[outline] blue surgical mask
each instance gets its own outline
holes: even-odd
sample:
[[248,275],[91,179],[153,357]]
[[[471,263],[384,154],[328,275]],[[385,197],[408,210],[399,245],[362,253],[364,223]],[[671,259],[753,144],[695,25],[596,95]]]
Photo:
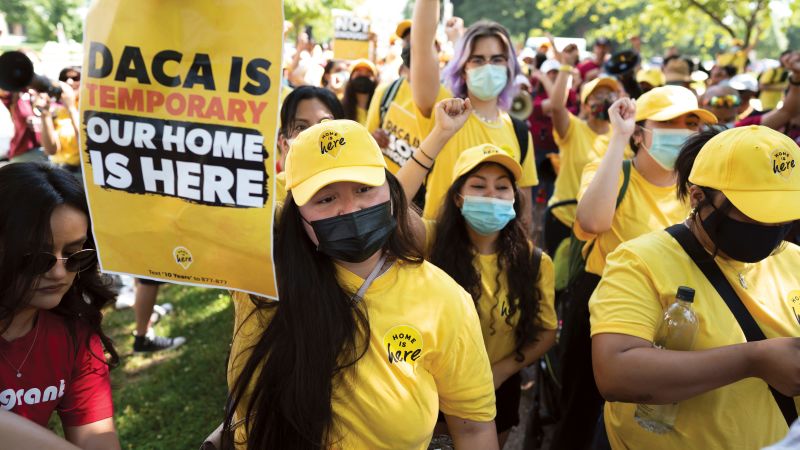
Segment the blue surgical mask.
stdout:
[[514,201],[487,197],[475,196],[464,196],[464,201],[460,211],[471,228],[481,235],[488,235],[501,230],[512,220],[516,217],[516,213],[514,209]]
[[663,168],[670,171],[674,170],[676,160],[685,142],[694,132],[687,129],[651,129],[652,133],[652,143],[648,151],[653,159]]
[[469,92],[479,99],[485,101],[497,98],[506,86],[508,79],[507,67],[498,65],[486,64],[480,67],[467,70],[467,85]]

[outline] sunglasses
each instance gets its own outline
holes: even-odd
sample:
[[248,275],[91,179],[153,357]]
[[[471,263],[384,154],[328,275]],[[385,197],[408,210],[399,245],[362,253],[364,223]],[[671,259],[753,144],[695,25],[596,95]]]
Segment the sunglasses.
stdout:
[[86,249],[75,252],[64,258],[60,258],[50,253],[44,252],[26,255],[25,265],[27,272],[31,275],[41,275],[51,270],[59,260],[64,261],[66,270],[70,272],[81,272],[93,267],[96,263],[96,251],[93,249]]
[[738,95],[730,94],[729,95],[719,96],[714,96],[709,99],[708,104],[713,107],[720,107],[725,108],[736,107],[741,105],[741,99]]

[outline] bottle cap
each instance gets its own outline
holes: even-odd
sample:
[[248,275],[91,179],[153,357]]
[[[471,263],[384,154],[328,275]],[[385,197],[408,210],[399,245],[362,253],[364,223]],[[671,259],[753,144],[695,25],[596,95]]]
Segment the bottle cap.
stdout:
[[695,290],[692,288],[684,286],[680,286],[677,291],[676,298],[685,301],[689,302],[693,302],[695,294]]

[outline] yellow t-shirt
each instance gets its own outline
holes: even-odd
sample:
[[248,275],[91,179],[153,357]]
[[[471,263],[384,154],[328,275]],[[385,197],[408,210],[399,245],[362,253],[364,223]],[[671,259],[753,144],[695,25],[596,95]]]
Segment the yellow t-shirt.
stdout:
[[[632,163],[628,188],[622,201],[615,211],[611,229],[598,235],[591,234],[582,229],[579,222],[575,221],[574,228],[575,236],[584,241],[595,239],[591,253],[586,256],[586,272],[598,275],[602,275],[607,255],[614,251],[620,244],[642,235],[684,221],[689,214],[690,206],[677,198],[675,186],[660,187],[652,184],[643,178]],[[589,185],[594,178],[600,165],[600,160],[586,165],[582,176],[578,199],[582,198]],[[618,186],[621,187],[623,181],[620,173]],[[584,249],[584,254],[589,248],[591,243],[587,243]]]
[[[478,303],[479,316],[484,341],[490,361],[493,364],[513,354],[516,347],[514,330],[519,320],[519,312],[512,317],[509,325],[506,321],[508,310],[507,298],[508,294],[507,277],[501,277],[499,289],[497,281],[498,270],[497,263],[497,254],[486,255],[478,254],[475,260],[475,264],[480,273],[482,293]],[[557,319],[554,307],[554,267],[551,259],[547,254],[542,254],[539,274],[535,284],[542,296],[540,300],[539,313],[537,317],[538,324],[542,329],[553,330],[557,328]]]
[[[506,323],[508,287],[507,278],[501,276],[500,285],[498,289],[498,279],[497,254],[485,255],[479,254],[475,257],[474,264],[480,274],[481,282],[481,296],[478,303],[478,308],[483,338],[491,364],[495,363],[513,353],[516,347],[514,328],[519,320],[519,315],[515,314],[511,319],[510,324]],[[554,266],[552,260],[548,255],[543,253],[541,259],[539,273],[535,285],[540,290],[541,296],[539,313],[537,317],[538,325],[547,330],[557,329],[557,318],[554,307]],[[430,254],[435,238],[436,221],[423,219],[423,223],[426,231],[426,253]]]
[[[377,87],[372,99],[367,113],[366,126],[371,133],[379,128],[384,129],[389,136],[389,143],[387,148],[382,149],[389,170],[394,174],[404,165],[433,127],[433,117],[426,118],[414,104],[410,85],[407,79],[403,79],[395,97],[385,115],[383,123],[380,123],[380,107],[385,91],[390,87],[391,83],[386,83]],[[441,86],[436,101],[437,102],[452,96],[445,87]]]
[[[665,308],[672,303],[679,286],[688,286],[696,290],[693,307],[699,319],[699,329],[694,346],[695,350],[709,349],[746,342],[743,332],[724,301],[677,242],[666,231],[655,231],[623,244],[610,255],[602,278],[590,301],[591,334],[614,333],[629,335],[652,341]],[[677,432],[659,435],[645,431],[634,420],[635,403],[607,402],[605,406],[605,421],[612,448],[617,449],[673,450],[678,449],[758,449],[776,442],[785,436],[788,429],[784,419],[765,382],[757,378],[746,378],[730,385],[707,392],[680,403],[675,427]],[[800,309],[800,247],[787,243],[785,249],[759,263],[749,264],[716,258],[718,265],[767,338],[800,336],[800,328],[796,316]],[[738,280],[739,271],[743,273],[748,289],[743,289]]]
[[367,120],[367,109],[359,107],[357,107],[356,110],[356,121],[362,125],[366,126]]
[[287,195],[286,186],[286,172],[284,171],[275,175],[275,201],[278,202],[283,203]]
[[66,108],[60,107],[56,109],[56,113],[53,118],[54,122],[54,126],[60,145],[59,151],[54,155],[50,156],[51,162],[55,164],[64,164],[72,166],[79,166],[80,162],[78,140],[69,112]]
[[[334,387],[332,399],[334,448],[349,449],[425,449],[430,441],[439,409],[446,414],[475,421],[488,422],[495,417],[495,402],[492,373],[480,331],[480,325],[471,297],[445,273],[428,262],[420,264],[395,263],[368,288],[364,300],[369,318],[370,338],[368,351]],[[228,370],[228,382],[230,387],[249,356],[249,349],[270,321],[259,312],[251,316],[254,306],[245,294],[234,294],[236,314],[235,333]],[[364,280],[338,266],[339,283],[348,291],[356,292]],[[237,438],[245,437],[241,426],[237,431]]]
[[[585,165],[590,162],[603,156],[608,146],[610,132],[601,135],[594,132],[585,121],[570,113],[570,119],[567,131],[564,136],[560,136],[554,127],[553,132],[554,141],[559,148],[560,168],[555,182],[553,194],[547,205],[552,205],[561,201],[576,199],[581,180],[581,175]],[[552,209],[552,215],[569,228],[573,226],[576,214],[576,205],[566,205]]]
[[[521,156],[520,146],[517,139],[510,116],[502,111],[498,122],[492,123],[487,123],[478,118],[475,114],[470,115],[463,127],[452,137],[437,156],[433,169],[429,174],[426,183],[426,196],[423,217],[430,219],[436,218],[446,193],[453,183],[453,168],[462,151],[475,146],[487,143],[491,143],[509,152],[513,157],[519,161]],[[528,133],[528,147],[525,159],[522,163],[523,173],[520,180],[516,180],[519,187],[530,187],[538,184],[533,143],[530,133]]]

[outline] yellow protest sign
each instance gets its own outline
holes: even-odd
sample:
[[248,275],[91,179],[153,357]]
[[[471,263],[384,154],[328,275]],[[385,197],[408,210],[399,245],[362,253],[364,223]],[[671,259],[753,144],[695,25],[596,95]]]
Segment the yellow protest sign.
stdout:
[[282,16],[281,0],[197,0],[185,2],[103,0],[95,2],[88,12],[84,35],[85,49],[81,95],[81,160],[102,271],[181,283],[225,288],[276,297],[272,258],[274,147],[277,125],[282,39]]
[[354,16],[351,12],[347,11],[338,10],[334,12],[334,34],[333,49],[335,58],[344,60],[369,59],[370,44],[369,41],[370,23],[368,20]]

